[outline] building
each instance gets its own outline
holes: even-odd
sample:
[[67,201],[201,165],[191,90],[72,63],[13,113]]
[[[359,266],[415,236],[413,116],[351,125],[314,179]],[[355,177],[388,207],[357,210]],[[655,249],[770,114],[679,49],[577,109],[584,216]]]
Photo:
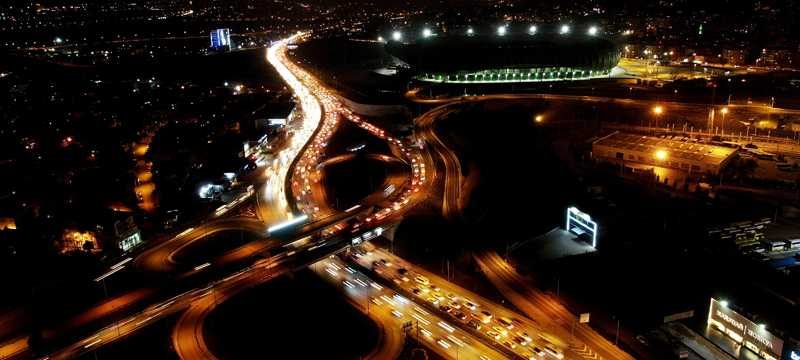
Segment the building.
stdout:
[[733,309],[731,304],[724,300],[719,300],[712,298],[710,302],[709,309],[704,336],[728,353],[739,359],[758,357],[769,360],[796,360],[800,354],[800,348],[795,340],[791,338],[785,340],[776,335],[774,330],[763,323],[756,323],[752,319]]
[[232,46],[230,38],[230,30],[227,28],[220,28],[222,29],[217,29],[210,32],[210,48],[217,50],[230,50],[231,46]]
[[789,68],[794,67],[793,61],[795,55],[793,50],[781,48],[764,48],[755,63],[759,66]]
[[639,165],[664,167],[681,170],[687,173],[716,175],[734,156],[737,152],[736,148],[708,144],[697,140],[685,137],[653,137],[627,133],[615,132],[592,142],[592,155],[595,159],[623,164],[630,163]]
[[741,66],[746,65],[747,61],[747,55],[745,50],[741,49],[722,49],[722,57],[726,60],[728,65]]
[[402,70],[410,72],[415,79],[428,82],[451,83],[500,83],[578,80],[608,77],[619,62],[621,55],[621,48],[612,41],[598,37],[578,35],[570,36],[542,33],[535,36],[524,34],[458,36],[454,35],[433,36],[412,42],[391,41],[386,44],[386,50],[402,64]]

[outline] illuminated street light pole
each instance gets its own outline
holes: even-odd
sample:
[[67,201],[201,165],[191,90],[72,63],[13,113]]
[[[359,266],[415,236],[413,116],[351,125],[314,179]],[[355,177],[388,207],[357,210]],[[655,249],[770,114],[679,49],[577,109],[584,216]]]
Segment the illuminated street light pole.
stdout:
[[664,109],[661,105],[657,105],[653,107],[652,112],[655,116],[655,126],[651,126],[654,132],[655,130],[654,128],[658,126],[658,121],[659,117],[663,114],[664,110]]
[[724,136],[724,129],[725,121],[725,117],[729,110],[728,107],[723,107],[720,111],[721,115],[722,113],[721,131],[721,135]]

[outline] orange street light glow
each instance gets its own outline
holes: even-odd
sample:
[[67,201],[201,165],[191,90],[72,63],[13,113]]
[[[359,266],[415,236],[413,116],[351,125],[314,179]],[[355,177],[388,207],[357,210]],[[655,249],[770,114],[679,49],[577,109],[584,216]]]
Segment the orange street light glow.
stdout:
[[653,113],[657,115],[661,115],[662,114],[664,110],[662,106],[658,105],[653,108]]
[[667,159],[668,155],[667,151],[665,150],[657,150],[654,155],[656,159],[662,161]]

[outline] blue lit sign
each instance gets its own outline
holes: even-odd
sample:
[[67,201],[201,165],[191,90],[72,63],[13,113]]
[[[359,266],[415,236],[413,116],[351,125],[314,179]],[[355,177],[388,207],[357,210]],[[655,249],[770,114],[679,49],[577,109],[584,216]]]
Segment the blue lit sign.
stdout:
[[230,31],[226,27],[221,29],[217,29],[210,32],[211,47],[214,48],[231,47],[230,36]]

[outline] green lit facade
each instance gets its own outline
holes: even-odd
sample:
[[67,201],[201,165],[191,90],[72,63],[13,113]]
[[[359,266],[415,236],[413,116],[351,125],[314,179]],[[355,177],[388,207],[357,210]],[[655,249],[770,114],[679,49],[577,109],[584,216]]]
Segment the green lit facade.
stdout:
[[604,78],[610,75],[612,69],[602,70],[586,69],[563,67],[545,67],[543,68],[516,68],[494,69],[470,72],[464,71],[453,73],[437,73],[437,72],[418,74],[414,78],[420,81],[446,83],[498,83],[531,82],[564,81],[585,80],[597,78]]
[[405,71],[410,72],[412,77],[420,81],[444,83],[503,83],[565,81],[583,80],[608,77],[619,62],[621,53],[618,45],[604,38],[577,36],[562,36],[551,34],[543,34],[534,36],[445,36],[418,40],[410,43],[390,42],[385,46],[388,52],[405,64]]

